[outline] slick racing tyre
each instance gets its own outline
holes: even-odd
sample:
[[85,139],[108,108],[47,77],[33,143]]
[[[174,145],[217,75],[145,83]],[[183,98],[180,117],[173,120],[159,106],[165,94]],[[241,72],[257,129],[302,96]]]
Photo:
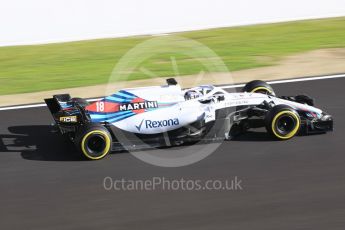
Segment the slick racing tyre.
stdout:
[[108,130],[104,126],[100,125],[90,124],[92,125],[87,125],[78,130],[76,136],[75,140],[75,144],[78,150],[81,154],[84,159],[93,160],[98,160],[104,158],[111,150],[112,138]]
[[301,120],[299,115],[294,109],[289,106],[285,105],[277,105],[270,110],[266,116],[265,122],[267,131],[271,134],[276,138],[280,140],[286,140],[290,139],[295,136],[299,132],[301,124]]
[[275,96],[275,93],[272,87],[267,83],[263,81],[259,80],[255,80],[246,84],[242,90],[242,92],[260,93]]

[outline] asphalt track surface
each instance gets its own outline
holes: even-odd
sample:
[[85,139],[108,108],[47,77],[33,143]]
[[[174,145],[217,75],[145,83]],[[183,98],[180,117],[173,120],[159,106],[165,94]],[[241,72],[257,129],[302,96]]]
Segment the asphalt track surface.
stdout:
[[[345,78],[331,79],[273,85],[279,95],[293,95],[304,93],[315,97],[317,106],[333,115],[335,120],[335,132],[324,135],[301,136],[285,142],[275,141],[260,130],[246,134],[235,141],[224,142],[212,155],[201,161],[192,165],[176,168],[164,168],[150,165],[139,160],[129,153],[113,154],[101,161],[79,161],[73,153],[73,149],[55,134],[50,132],[49,124],[53,120],[45,107],[27,109],[0,111],[0,229],[189,229],[275,229],[345,229],[345,105]],[[103,179],[108,176],[116,179],[139,180],[149,180],[156,176],[172,180],[186,179],[201,180],[213,179],[224,180],[236,177],[242,180],[242,190],[232,191],[165,191],[161,190],[149,191],[106,191],[103,187]]]

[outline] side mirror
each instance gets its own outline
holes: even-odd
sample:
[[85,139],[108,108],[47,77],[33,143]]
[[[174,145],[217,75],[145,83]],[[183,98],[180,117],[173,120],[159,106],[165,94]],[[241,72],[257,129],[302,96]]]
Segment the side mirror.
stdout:
[[177,85],[178,84],[176,80],[177,79],[172,78],[168,78],[167,80],[166,78],[166,81],[169,86],[172,85]]
[[224,95],[220,95],[219,97],[218,95],[218,100],[220,101],[224,101],[225,99]]

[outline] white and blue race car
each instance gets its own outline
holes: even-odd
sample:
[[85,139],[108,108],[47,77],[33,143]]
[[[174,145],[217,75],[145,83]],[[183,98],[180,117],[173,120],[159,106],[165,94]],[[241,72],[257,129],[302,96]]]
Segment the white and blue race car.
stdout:
[[45,101],[54,119],[56,127],[75,144],[78,150],[84,158],[94,160],[101,159],[112,151],[168,146],[180,145],[186,143],[228,140],[252,128],[265,127],[274,139],[287,140],[298,134],[323,133],[333,130],[333,118],[321,110],[313,106],[313,100],[305,95],[278,97],[270,85],[262,81],[256,80],[245,85],[241,92],[228,92],[221,88],[211,85],[205,85],[183,90],[177,83],[175,79],[167,79],[167,85],[161,86],[144,87],[125,89],[91,103],[81,98],[73,98],[68,94],[55,95]]

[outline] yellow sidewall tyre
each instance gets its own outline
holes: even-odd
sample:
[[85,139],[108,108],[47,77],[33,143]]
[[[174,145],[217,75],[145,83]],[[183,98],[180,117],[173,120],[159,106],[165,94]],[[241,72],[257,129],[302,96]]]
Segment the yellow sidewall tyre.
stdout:
[[273,94],[272,90],[268,88],[264,87],[259,87],[255,88],[250,92],[253,93],[268,92],[265,94]]
[[301,121],[300,117],[296,111],[290,107],[285,105],[278,105],[273,108],[268,114],[268,118],[266,122],[266,127],[269,133],[270,133],[276,138],[280,140],[287,140],[292,138],[298,134],[301,126]]
[[263,81],[259,80],[253,80],[255,81],[248,82],[244,87],[242,90],[242,92],[259,93],[266,94],[270,95],[275,96],[275,93],[272,87],[267,83]]
[[85,159],[92,160],[98,160],[103,158],[110,153],[111,149],[112,142],[112,138],[110,134],[106,128],[100,125],[90,125],[78,131],[78,134],[75,140],[75,144],[81,154]]

